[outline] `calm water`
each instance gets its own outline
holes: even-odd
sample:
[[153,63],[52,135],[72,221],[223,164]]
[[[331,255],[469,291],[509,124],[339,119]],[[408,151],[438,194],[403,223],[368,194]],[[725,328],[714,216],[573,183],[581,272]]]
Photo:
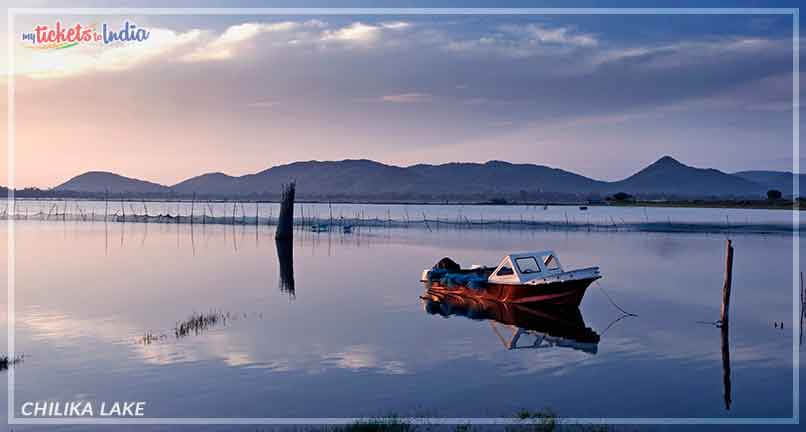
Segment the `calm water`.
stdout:
[[[16,222],[16,349],[27,356],[16,368],[16,400],[146,400],[149,417],[351,417],[396,414],[441,417],[510,417],[519,409],[549,408],[567,417],[790,417],[792,412],[793,334],[798,324],[792,322],[792,238],[785,235],[732,235],[736,249],[730,335],[731,406],[726,410],[720,330],[699,322],[718,319],[725,235],[475,230],[371,229],[358,234],[296,233],[293,252],[294,292],[280,282],[280,265],[271,227],[20,221]],[[605,277],[587,292],[579,313],[536,319],[529,315],[463,309],[455,305],[424,304],[420,272],[445,255],[463,264],[494,264],[507,252],[555,248],[567,269],[599,264]],[[173,334],[176,323],[195,313],[215,310],[230,317],[181,338]],[[600,336],[598,344],[573,339],[585,326]],[[639,317],[623,317],[604,292],[620,306]],[[519,326],[523,330],[514,350],[510,339]],[[140,339],[149,331],[158,339],[147,344]],[[785,323],[783,329],[773,327],[774,320]],[[1,241],[8,239],[4,224]]]

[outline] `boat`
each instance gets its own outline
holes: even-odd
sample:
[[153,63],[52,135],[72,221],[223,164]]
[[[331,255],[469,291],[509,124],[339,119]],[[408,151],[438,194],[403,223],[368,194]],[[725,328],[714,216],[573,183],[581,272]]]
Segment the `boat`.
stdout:
[[584,211],[588,210],[588,206],[579,206],[579,210]]
[[496,267],[473,266],[464,270],[450,258],[443,258],[433,268],[422,271],[421,282],[426,283],[426,288],[438,292],[459,295],[467,297],[516,304],[548,304],[578,307],[587,289],[593,282],[602,277],[598,266],[569,271],[564,270],[556,253],[550,250],[518,253],[506,255]]
[[[527,349],[542,349],[555,347],[568,348],[591,354],[597,354],[600,335],[586,325],[579,307],[527,306],[466,297],[443,293],[428,289],[421,297],[424,309],[427,313],[448,318],[454,316],[465,317],[469,319],[489,321],[493,331],[506,350]],[[501,332],[500,325],[511,333],[508,337]]]

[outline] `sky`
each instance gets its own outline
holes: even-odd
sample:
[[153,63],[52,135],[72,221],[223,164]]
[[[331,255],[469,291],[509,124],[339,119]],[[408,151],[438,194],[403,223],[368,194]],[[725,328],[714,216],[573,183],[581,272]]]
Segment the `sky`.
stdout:
[[[688,164],[731,172],[752,169],[792,170],[792,17],[787,15],[530,15],[526,16],[436,15],[156,16],[152,15],[68,16],[55,14],[15,17],[14,26],[15,185],[51,188],[85,171],[102,170],[170,185],[199,174],[216,171],[239,176],[293,161],[366,158],[394,165],[498,160],[549,165],[603,180],[620,180],[666,154]],[[36,50],[22,40],[21,33],[60,20],[66,24],[103,24],[118,29],[126,19],[151,33],[145,42],[110,45],[86,44],[60,50]],[[686,3],[568,2],[353,2],[339,3],[346,7],[623,6],[661,7]],[[249,2],[132,2],[88,1],[69,6],[256,6]],[[688,6],[765,6],[792,7],[795,3],[695,3]],[[323,2],[261,3],[262,6],[335,6]],[[4,42],[0,67],[8,71],[9,51]],[[33,1],[25,7],[60,7],[61,3]],[[5,41],[10,34],[4,20],[0,34]],[[0,179],[7,179],[6,163],[0,164]],[[4,115],[9,107],[4,97],[1,105]]]

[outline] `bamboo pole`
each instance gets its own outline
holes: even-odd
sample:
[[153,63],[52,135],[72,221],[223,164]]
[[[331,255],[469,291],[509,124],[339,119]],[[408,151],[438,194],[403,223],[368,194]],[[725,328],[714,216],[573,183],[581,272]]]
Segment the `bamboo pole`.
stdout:
[[729,314],[730,298],[732,279],[733,255],[734,251],[733,250],[732,242],[729,238],[726,242],[726,258],[725,265],[724,282],[722,294],[721,317],[720,322],[722,326],[727,326],[729,322]]

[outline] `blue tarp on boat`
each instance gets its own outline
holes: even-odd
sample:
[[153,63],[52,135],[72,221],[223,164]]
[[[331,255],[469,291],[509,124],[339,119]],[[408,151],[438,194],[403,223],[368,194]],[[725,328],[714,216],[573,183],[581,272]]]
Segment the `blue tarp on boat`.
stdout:
[[451,273],[444,269],[432,269],[429,273],[429,281],[433,283],[437,281],[444,286],[448,287],[463,286],[474,289],[478,289],[483,288],[487,281],[487,277],[478,273]]

